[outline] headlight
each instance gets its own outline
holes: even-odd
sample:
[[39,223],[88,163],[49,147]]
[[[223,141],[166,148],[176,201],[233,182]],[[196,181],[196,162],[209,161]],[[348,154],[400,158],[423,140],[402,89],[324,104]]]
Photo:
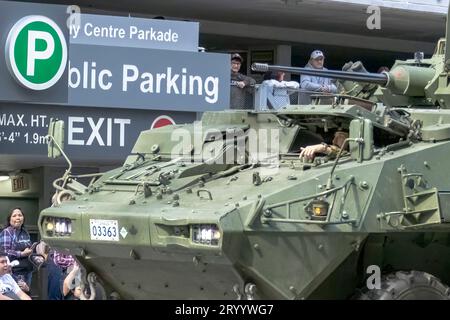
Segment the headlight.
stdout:
[[221,237],[221,233],[217,225],[211,224],[201,224],[197,225],[193,225],[191,226],[192,232],[192,241],[195,243],[209,245],[218,245]]
[[49,237],[50,236],[67,236],[71,235],[72,231],[72,222],[70,219],[66,218],[46,217],[43,221],[43,229]]
[[305,210],[310,217],[314,220],[326,220],[328,214],[329,204],[327,201],[323,200],[316,199],[309,202],[309,203],[305,208]]

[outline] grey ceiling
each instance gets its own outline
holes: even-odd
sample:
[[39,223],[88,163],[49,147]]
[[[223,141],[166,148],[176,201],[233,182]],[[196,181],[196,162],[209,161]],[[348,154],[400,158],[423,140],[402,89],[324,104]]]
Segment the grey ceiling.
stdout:
[[[136,16],[157,15],[196,20],[207,20],[236,23],[321,31],[346,33],[398,39],[405,39],[418,41],[433,42],[438,38],[444,35],[445,21],[445,16],[441,14],[385,8],[381,8],[381,30],[370,30],[365,27],[368,16],[366,12],[367,6],[320,0],[231,0],[224,1],[212,0],[166,0],[162,1],[150,0],[132,0],[122,1],[100,0],[79,0],[74,2],[88,10],[90,8],[98,10],[115,11]],[[74,0],[50,1],[41,1],[42,2],[65,4],[73,4]]]

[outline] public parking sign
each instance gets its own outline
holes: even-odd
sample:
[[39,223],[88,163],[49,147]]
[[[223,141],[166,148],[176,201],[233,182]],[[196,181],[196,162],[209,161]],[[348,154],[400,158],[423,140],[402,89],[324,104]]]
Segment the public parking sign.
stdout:
[[73,18],[67,6],[17,2],[0,0],[0,30],[7,31],[0,35],[0,48],[4,45],[5,59],[0,59],[0,101],[8,101],[90,107],[123,108],[199,112],[224,109],[229,107],[230,74],[229,55],[224,54],[197,52],[198,36],[198,23],[171,21],[162,22],[155,19],[139,19],[104,16],[94,19],[93,15],[88,15],[76,14]]

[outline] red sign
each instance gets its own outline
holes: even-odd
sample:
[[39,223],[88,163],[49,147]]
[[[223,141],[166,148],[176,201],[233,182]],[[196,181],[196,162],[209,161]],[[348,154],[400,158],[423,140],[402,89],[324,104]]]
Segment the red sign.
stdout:
[[151,126],[151,129],[157,128],[169,125],[172,125],[176,124],[174,120],[170,117],[165,115],[161,115],[154,120]]

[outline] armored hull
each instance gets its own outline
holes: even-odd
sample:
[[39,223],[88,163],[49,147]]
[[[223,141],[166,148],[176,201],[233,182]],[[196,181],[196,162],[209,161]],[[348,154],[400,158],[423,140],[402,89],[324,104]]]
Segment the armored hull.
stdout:
[[[445,159],[450,149],[450,142],[445,138],[391,143],[392,137],[374,143],[371,159],[359,161],[356,145],[338,159],[316,158],[314,162],[303,162],[294,151],[311,139],[303,127],[305,123],[316,126],[315,117],[341,123],[349,123],[363,114],[365,119],[373,118],[376,130],[387,130],[388,136],[396,133],[377,122],[377,116],[356,105],[293,106],[278,113],[222,112],[206,114],[202,120],[202,137],[208,136],[205,129],[217,126],[230,130],[240,127],[247,136],[250,129],[264,131],[268,126],[278,134],[281,142],[279,162],[239,163],[230,164],[197,162],[188,157],[162,160],[176,144],[171,137],[176,129],[167,127],[142,133],[132,153],[146,156],[131,156],[122,167],[107,173],[72,200],[45,210],[40,215],[40,230],[44,241],[53,246],[70,250],[82,263],[87,273],[93,272],[108,296],[118,296],[128,299],[213,299],[260,298],[268,299],[349,298],[364,286],[368,266],[375,265],[384,270],[419,270],[447,280],[444,270],[450,261],[447,249],[450,207],[446,204],[450,185]],[[411,119],[422,119],[427,123],[450,123],[450,111],[416,109],[411,115]],[[48,223],[71,221],[71,234],[49,230]],[[315,200],[327,204],[327,212],[315,214]],[[217,139],[202,139],[202,152],[217,143]],[[105,226],[99,237],[93,226]],[[405,248],[415,256],[397,254]],[[227,144],[231,139],[225,139],[218,144]]]
[[[69,250],[83,265],[84,275],[96,275],[98,298],[153,299],[303,299],[311,298],[342,299],[352,298],[381,300],[402,299],[449,299],[450,237],[450,166],[447,160],[450,150],[450,50],[445,50],[450,37],[447,33],[446,39],[439,40],[434,55],[428,59],[417,53],[414,59],[395,62],[390,72],[369,75],[361,64],[350,64],[349,72],[253,64],[255,71],[280,71],[338,79],[344,89],[340,95],[314,94],[310,104],[263,112],[238,111],[205,112],[200,121],[189,125],[165,127],[142,132],[133,149],[121,168],[99,175],[99,179],[83,186],[68,168],[65,176],[54,183],[58,191],[57,204],[41,212],[39,222],[40,237],[55,247]],[[51,137],[56,146],[49,145],[50,154],[63,152],[55,136],[61,136],[62,125],[50,126]],[[343,140],[338,144],[338,131]]]

